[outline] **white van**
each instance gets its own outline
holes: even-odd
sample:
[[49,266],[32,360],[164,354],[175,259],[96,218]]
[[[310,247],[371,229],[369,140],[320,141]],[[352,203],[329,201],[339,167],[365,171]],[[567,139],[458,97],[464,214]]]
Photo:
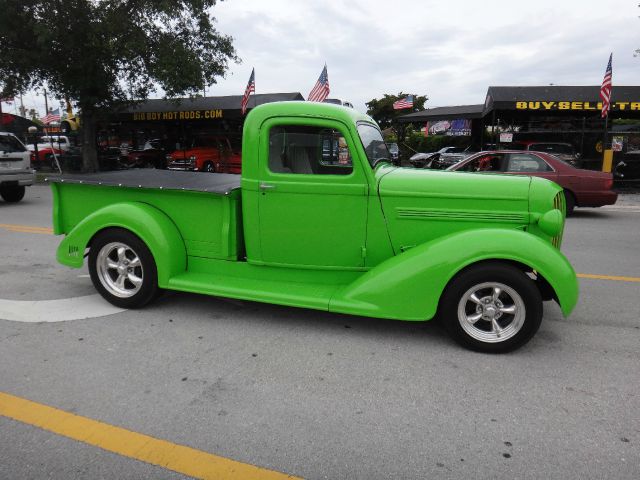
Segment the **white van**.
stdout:
[[24,197],[25,191],[25,187],[33,184],[35,180],[35,171],[30,167],[31,154],[14,134],[6,132],[0,132],[0,196],[6,202],[18,202]]

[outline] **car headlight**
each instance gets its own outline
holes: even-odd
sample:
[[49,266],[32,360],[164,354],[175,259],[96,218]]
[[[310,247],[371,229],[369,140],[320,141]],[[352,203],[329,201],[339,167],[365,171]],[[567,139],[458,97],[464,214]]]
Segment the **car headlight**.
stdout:
[[563,215],[561,211],[557,209],[552,209],[540,217],[538,224],[541,230],[549,236],[554,237],[561,233],[563,225]]

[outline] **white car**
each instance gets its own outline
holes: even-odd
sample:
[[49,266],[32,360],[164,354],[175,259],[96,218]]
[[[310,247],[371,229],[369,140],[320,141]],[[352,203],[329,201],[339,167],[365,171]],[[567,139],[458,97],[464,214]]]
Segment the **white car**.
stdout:
[[18,202],[24,197],[25,191],[25,187],[33,184],[35,180],[35,171],[30,167],[31,154],[18,138],[11,133],[5,132],[0,132],[0,196],[6,202]]
[[[68,151],[70,147],[70,142],[68,136],[56,135],[46,136],[41,137],[37,145],[38,150],[50,148],[53,146],[54,149],[62,150],[64,152]],[[32,143],[26,146],[30,151],[34,151],[35,149]]]

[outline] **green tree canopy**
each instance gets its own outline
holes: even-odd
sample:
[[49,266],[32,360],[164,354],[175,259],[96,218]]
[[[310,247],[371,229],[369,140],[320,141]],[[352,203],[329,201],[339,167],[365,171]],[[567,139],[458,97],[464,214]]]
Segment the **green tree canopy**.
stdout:
[[0,83],[5,94],[13,94],[44,85],[60,98],[71,98],[82,111],[84,168],[95,171],[97,164],[95,145],[95,126],[97,111],[102,108],[112,109],[132,101],[146,99],[159,85],[168,97],[197,93],[207,84],[216,83],[216,78],[225,74],[229,61],[238,61],[231,37],[218,32],[213,26],[215,19],[210,13],[218,0],[0,0]]

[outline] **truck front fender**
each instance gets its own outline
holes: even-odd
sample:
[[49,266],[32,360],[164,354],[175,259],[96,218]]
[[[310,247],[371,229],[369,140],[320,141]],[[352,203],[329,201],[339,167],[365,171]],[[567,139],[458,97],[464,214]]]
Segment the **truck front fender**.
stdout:
[[57,249],[57,260],[61,263],[71,267],[78,268],[82,266],[84,253],[91,240],[98,232],[107,228],[122,228],[130,231],[139,237],[147,245],[153,256],[156,263],[158,275],[158,283],[160,287],[168,287],[168,280],[173,276],[186,270],[187,261],[185,244],[176,226],[167,215],[160,210],[148,204],[137,202],[124,202],[107,206],[92,213],[75,226],[66,236]]
[[554,291],[564,315],[569,315],[578,301],[578,282],[572,266],[560,251],[542,239],[524,231],[501,229],[482,229],[458,232],[418,246],[383,262],[337,293],[330,303],[330,311],[385,318],[393,318],[407,320],[428,320],[435,315],[441,295],[449,282],[458,272],[475,263],[487,260],[503,260],[517,262],[534,270],[550,284]]

